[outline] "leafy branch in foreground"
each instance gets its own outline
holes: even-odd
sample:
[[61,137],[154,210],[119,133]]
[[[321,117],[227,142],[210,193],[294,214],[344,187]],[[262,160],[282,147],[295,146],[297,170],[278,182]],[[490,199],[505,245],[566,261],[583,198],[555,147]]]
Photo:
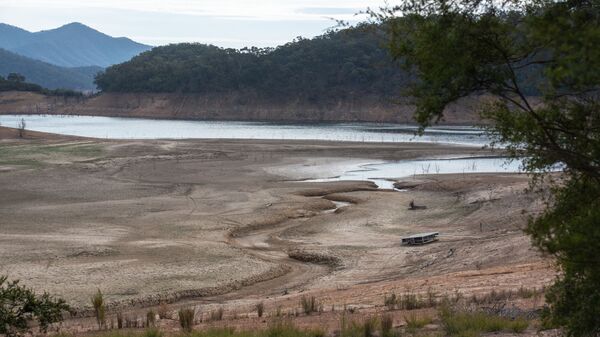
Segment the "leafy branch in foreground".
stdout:
[[[547,301],[550,307],[546,318],[555,325],[563,326],[569,336],[600,336],[600,225],[600,81],[600,1],[531,0],[523,1],[462,0],[450,2],[443,0],[409,0],[399,6],[372,13],[377,20],[388,27],[390,35],[389,47],[391,54],[414,75],[410,93],[417,107],[415,117],[423,129],[441,120],[446,106],[464,97],[476,95],[481,103],[480,112],[489,123],[488,129],[496,144],[502,144],[513,158],[521,158],[526,171],[534,175],[533,188],[550,190],[545,200],[547,208],[539,215],[531,217],[527,230],[536,246],[555,257],[561,270],[558,281],[547,292]],[[559,164],[564,170],[560,176],[548,173]]]
[[38,321],[40,332],[46,332],[50,324],[62,321],[64,311],[68,311],[69,307],[63,299],[57,299],[46,293],[37,296],[32,290],[20,285],[18,281],[8,281],[7,276],[0,276],[0,334],[4,334],[7,336],[16,336],[28,331],[29,323],[33,321]]

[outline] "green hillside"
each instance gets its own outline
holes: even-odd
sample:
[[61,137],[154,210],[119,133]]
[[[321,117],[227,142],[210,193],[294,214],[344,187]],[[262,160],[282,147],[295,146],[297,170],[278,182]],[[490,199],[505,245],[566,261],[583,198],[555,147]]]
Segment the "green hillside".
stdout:
[[[300,101],[308,103],[331,103],[340,100],[348,101],[359,100],[364,96],[388,101],[406,95],[407,84],[415,79],[417,74],[410,75],[391,58],[385,44],[385,34],[380,26],[367,24],[357,27],[329,33],[310,39],[300,38],[276,48],[225,49],[210,45],[185,43],[159,47],[143,53],[127,62],[110,67],[95,80],[100,90],[107,92],[214,93],[219,94],[235,92],[252,99],[258,98],[264,101]],[[516,71],[524,90],[528,95],[536,95],[542,70],[541,67]]]
[[107,68],[105,72],[97,77],[97,83],[100,89],[107,92],[173,92],[196,93],[225,93],[234,91],[247,93],[271,100],[285,100],[296,99],[312,101],[334,100],[362,95],[395,96],[406,82],[406,74],[392,61],[377,34],[367,26],[338,32],[333,32],[311,39],[299,39],[276,48],[235,50],[200,44],[177,44],[155,48],[138,56],[127,62]]

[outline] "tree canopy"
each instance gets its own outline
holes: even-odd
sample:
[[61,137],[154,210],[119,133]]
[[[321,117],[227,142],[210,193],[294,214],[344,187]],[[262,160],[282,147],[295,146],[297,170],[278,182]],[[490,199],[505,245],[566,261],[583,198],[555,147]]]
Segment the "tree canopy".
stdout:
[[17,73],[9,73],[6,79],[0,75],[0,91],[27,91],[40,92],[44,89],[42,87],[36,84],[30,83],[25,82],[25,77]]
[[263,48],[225,49],[209,45],[185,43],[159,47],[135,57],[131,61],[110,67],[96,78],[97,87],[106,92],[174,92],[197,93],[226,93],[235,91],[250,93],[265,99],[275,100],[298,99],[311,101],[322,100],[332,100],[357,95],[395,96],[406,81],[406,73],[396,66],[383,46],[382,32],[374,26],[364,25],[359,27],[336,32],[330,32],[312,39],[299,38],[276,48]]
[[53,90],[47,89],[37,84],[27,82],[25,76],[18,73],[9,73],[6,79],[0,75],[0,92],[7,91],[20,91],[35,92],[47,95],[69,97],[78,97],[84,95],[80,92],[67,89],[55,89]]
[[[532,215],[527,230],[538,247],[555,257],[561,270],[560,277],[546,295],[550,307],[547,318],[549,322],[565,327],[569,336],[596,336],[600,335],[600,201],[600,1],[543,0],[498,2],[490,0],[462,0],[450,2],[445,0],[416,0],[372,14],[390,31],[389,48],[392,55],[403,64],[416,80],[411,83],[411,94],[417,106],[416,118],[423,128],[443,117],[444,107],[462,97],[476,93],[493,97],[479,108],[483,116],[493,122],[489,130],[497,143],[506,144],[510,155],[524,159],[524,168],[535,175],[534,188],[548,188],[548,184],[535,184],[541,181],[549,182],[551,193],[543,214]],[[565,168],[559,179],[552,179],[556,175],[546,174],[555,164]],[[526,86],[533,84],[540,97],[533,98],[528,95]],[[530,73],[538,77],[533,83],[526,78]]]

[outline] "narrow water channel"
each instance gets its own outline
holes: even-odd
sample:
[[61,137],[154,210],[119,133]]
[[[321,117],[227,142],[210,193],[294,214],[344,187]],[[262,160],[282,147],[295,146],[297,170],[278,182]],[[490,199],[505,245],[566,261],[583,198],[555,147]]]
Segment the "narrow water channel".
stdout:
[[447,158],[397,161],[367,164],[363,164],[349,165],[342,174],[333,177],[305,180],[307,182],[359,181],[370,181],[374,183],[381,189],[393,189],[394,180],[424,174],[489,173],[510,173],[521,172],[521,161],[517,160],[511,161],[504,157],[465,157],[461,158]]

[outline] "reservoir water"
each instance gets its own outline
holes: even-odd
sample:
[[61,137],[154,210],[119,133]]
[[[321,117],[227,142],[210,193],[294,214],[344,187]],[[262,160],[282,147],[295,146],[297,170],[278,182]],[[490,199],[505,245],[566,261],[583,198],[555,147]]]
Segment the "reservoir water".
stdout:
[[0,115],[0,125],[15,128],[23,118],[28,130],[60,134],[107,139],[255,139],[308,140],[396,143],[411,142],[443,143],[481,147],[489,142],[481,129],[469,126],[429,127],[423,136],[415,136],[416,127],[402,124],[352,123],[329,123],[307,124],[220,121],[170,120],[85,116],[29,115]]

